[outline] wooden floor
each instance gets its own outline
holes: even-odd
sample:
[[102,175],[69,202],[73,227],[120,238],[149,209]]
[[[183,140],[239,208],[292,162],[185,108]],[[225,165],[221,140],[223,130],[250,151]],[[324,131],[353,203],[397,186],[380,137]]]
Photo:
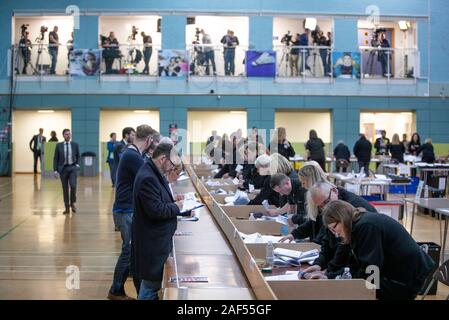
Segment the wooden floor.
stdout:
[[[120,234],[114,231],[111,209],[114,195],[108,178],[78,178],[78,213],[69,215],[61,214],[64,208],[60,181],[56,179],[35,177],[31,175],[22,174],[9,178],[0,178],[0,299],[105,299],[112,281],[113,270],[120,250]],[[428,216],[417,216],[415,223],[414,236],[417,241],[431,241],[439,243],[438,221]],[[80,289],[67,289],[66,282],[72,276],[70,265],[77,266],[80,270]],[[449,288],[439,285],[438,294],[430,299],[444,299],[449,293]],[[128,281],[126,288],[128,295],[136,296],[132,281]],[[244,283],[247,279],[235,279],[234,281]],[[406,219],[405,224],[409,228],[410,219]],[[197,261],[198,264],[207,264],[207,261]],[[446,250],[446,258],[449,258],[449,250]]]

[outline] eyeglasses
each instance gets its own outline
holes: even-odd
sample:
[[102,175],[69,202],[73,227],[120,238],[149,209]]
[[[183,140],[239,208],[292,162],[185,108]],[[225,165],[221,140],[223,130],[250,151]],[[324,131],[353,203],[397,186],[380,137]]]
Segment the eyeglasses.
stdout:
[[323,208],[331,201],[332,189],[329,192],[329,194],[326,200],[325,200],[318,206],[316,207]]
[[166,158],[170,163],[172,166],[173,169],[175,166],[175,164],[171,161],[170,157],[166,157]]
[[336,223],[332,226],[328,226],[329,230],[334,234],[337,234],[337,231],[335,229],[338,225],[340,222],[334,222]]

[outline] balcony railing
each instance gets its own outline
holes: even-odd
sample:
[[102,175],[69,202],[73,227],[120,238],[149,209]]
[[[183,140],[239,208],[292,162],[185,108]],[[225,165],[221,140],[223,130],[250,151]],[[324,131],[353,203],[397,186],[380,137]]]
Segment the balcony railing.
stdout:
[[292,77],[297,78],[302,77],[303,79],[310,78],[333,78],[332,69],[332,48],[325,46],[275,46],[274,49],[276,51],[277,63],[277,77]]
[[[333,79],[334,62],[332,58],[334,51],[331,47],[317,46],[275,46],[276,56],[276,78],[323,79]],[[360,47],[360,73],[362,79],[411,79],[416,80],[419,76],[419,51],[414,48],[386,48]],[[70,65],[69,54],[73,47],[69,45],[59,45],[55,47],[40,43],[33,43],[26,48],[16,44],[12,47],[14,58],[13,63],[14,75],[42,76],[69,75]],[[225,51],[222,46],[202,45],[188,45],[186,49],[189,57],[189,77],[225,76],[229,77],[246,76],[245,67],[245,56],[248,48],[244,46],[238,46],[232,51]],[[156,77],[160,76],[158,68],[158,54],[159,46],[151,46],[123,44],[112,48],[101,48],[101,75],[131,76],[140,75]]]
[[416,79],[419,75],[418,65],[419,67],[419,54],[417,49],[413,48],[388,48],[366,47],[360,47],[361,59],[361,74],[363,79]]

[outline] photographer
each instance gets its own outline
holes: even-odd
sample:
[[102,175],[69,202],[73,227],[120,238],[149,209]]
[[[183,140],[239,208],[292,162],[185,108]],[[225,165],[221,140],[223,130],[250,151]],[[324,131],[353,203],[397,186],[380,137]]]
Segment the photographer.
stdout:
[[29,39],[29,32],[25,31],[23,31],[22,36],[22,38],[19,43],[19,49],[23,59],[23,67],[22,74],[27,74],[27,67],[31,60],[31,51],[32,45],[30,40]]
[[[49,33],[49,48],[48,46],[50,57],[51,55],[51,63],[50,74],[56,74],[56,66],[58,53],[59,41],[58,30],[58,26],[54,26],[54,27],[53,31]],[[43,29],[41,27],[41,34],[45,29],[44,33],[45,32],[47,28]]]
[[380,40],[379,45],[383,50],[379,51],[378,59],[380,62],[382,66],[382,75],[383,77],[387,77],[392,76],[391,68],[392,66],[392,51],[388,48],[392,48],[389,42],[386,38],[385,32],[381,32],[383,33],[380,33]]
[[225,71],[225,75],[234,75],[235,71],[235,48],[239,45],[239,41],[237,37],[235,35],[234,37],[234,32],[230,30],[228,30],[226,35],[221,39],[221,43],[225,44],[224,45],[224,52]]
[[[300,35],[299,40],[300,46],[304,47],[308,47],[309,45],[309,41],[310,29],[305,29],[305,31],[304,33]],[[305,72],[304,67],[305,65],[307,69],[307,67],[305,63],[304,63],[302,59],[304,59],[306,62],[309,55],[309,49],[307,48],[302,48],[302,50],[305,50],[305,54],[303,56],[301,51],[301,59],[299,60],[300,70],[301,70],[300,74],[303,74],[301,73]]]
[[142,30],[141,35],[143,39],[143,47],[144,47],[143,51],[145,67],[142,73],[143,74],[149,74],[149,63],[151,58],[152,52],[152,39],[150,35],[146,35]]
[[210,75],[210,65],[212,64],[213,75],[216,75],[216,69],[214,53],[214,49],[212,46],[212,41],[210,35],[206,33],[204,29],[201,30],[202,38],[202,44],[205,44],[204,49],[204,61],[207,66],[206,71],[206,75]]
[[109,37],[102,37],[103,57],[105,61],[106,70],[106,74],[113,74],[112,67],[115,59],[120,57],[119,50],[118,51],[119,44],[115,36],[114,32],[110,32],[110,33]]
[[289,42],[291,43],[292,47],[290,51],[289,62],[292,77],[300,75],[299,74],[299,69],[298,64],[300,51],[299,47],[300,43],[298,35],[292,35],[294,36],[289,36],[291,37]]

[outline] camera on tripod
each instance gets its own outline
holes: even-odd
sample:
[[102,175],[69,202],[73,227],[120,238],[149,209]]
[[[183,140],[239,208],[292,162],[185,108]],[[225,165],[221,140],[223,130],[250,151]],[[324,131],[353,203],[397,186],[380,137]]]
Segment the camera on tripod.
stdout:
[[138,31],[139,29],[134,26],[132,26],[132,37],[131,35],[132,40],[136,40],[136,38],[135,38],[138,33]]
[[22,24],[20,28],[21,28],[21,35],[23,39],[25,37],[25,33],[26,33],[29,26],[29,24]]
[[48,27],[47,27],[43,25],[42,25],[40,29],[40,37],[38,37],[36,38],[36,42],[39,43],[44,40],[45,33],[48,31]]
[[316,29],[311,32],[311,36],[313,40],[314,45],[315,44],[319,44],[318,45],[320,44],[321,32],[320,28],[317,24]]
[[371,45],[372,47],[376,47],[380,46],[380,34],[385,33],[386,33],[387,30],[384,28],[375,28],[373,33],[371,41]]
[[200,28],[195,28],[195,39],[194,44],[198,44],[200,43],[200,39],[199,38],[202,31]]
[[281,39],[281,43],[285,44],[286,46],[290,46],[290,45],[292,41],[292,35],[290,33],[290,29]]

